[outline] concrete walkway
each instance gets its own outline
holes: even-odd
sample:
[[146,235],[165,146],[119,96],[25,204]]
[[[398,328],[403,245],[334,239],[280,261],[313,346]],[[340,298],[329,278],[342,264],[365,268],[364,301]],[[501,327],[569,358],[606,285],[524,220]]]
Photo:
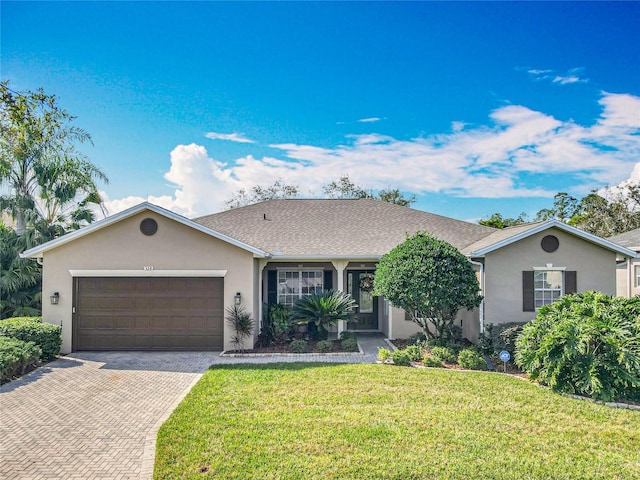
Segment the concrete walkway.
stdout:
[[220,356],[220,352],[82,352],[68,355],[0,388],[0,479],[152,479],[157,430],[210,365],[248,363],[300,362],[365,363],[375,362],[378,346],[389,348],[381,335],[361,335],[358,340],[363,353],[351,355],[322,355],[234,357]]

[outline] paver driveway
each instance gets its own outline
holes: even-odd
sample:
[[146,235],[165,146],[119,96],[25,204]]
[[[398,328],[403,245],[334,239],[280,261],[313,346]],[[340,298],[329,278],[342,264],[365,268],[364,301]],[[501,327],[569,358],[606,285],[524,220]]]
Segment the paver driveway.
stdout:
[[328,356],[318,355],[259,357],[221,357],[218,352],[84,352],[68,355],[0,388],[0,479],[148,479],[152,477],[157,429],[211,364],[290,362],[303,361],[341,363],[375,363],[378,346],[388,346],[380,335],[362,336],[358,339],[364,353],[346,356]]
[[127,479],[150,478],[152,473],[157,429],[201,375],[216,359],[218,352],[146,352],[124,353],[119,352],[85,353],[74,354],[55,361],[18,380],[2,386],[0,396],[0,479]]

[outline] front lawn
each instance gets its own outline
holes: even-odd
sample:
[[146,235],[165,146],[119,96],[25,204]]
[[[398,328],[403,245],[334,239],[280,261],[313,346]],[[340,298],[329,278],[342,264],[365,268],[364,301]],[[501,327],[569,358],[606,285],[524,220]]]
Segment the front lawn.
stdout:
[[334,365],[301,363],[221,366],[210,369],[159,430],[154,478],[302,479],[640,479],[640,413],[569,399],[516,378],[489,373],[405,368],[380,365]]

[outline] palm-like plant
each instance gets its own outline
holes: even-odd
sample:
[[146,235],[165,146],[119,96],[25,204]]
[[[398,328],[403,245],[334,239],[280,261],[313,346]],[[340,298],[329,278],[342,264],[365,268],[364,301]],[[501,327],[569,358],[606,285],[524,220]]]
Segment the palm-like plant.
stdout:
[[353,318],[354,312],[357,305],[355,301],[350,295],[340,291],[332,290],[326,290],[321,293],[314,294],[300,298],[294,305],[291,312],[291,320],[298,322],[314,323],[320,332],[328,332],[328,327],[335,324],[341,320],[348,321]]

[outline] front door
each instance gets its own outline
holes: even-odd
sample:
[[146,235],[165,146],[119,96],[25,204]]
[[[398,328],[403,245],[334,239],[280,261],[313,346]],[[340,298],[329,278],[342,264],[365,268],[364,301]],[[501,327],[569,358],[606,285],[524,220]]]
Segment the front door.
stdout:
[[378,298],[371,294],[374,270],[349,270],[347,273],[347,291],[354,299],[357,304],[355,320],[348,323],[348,330],[378,330]]

